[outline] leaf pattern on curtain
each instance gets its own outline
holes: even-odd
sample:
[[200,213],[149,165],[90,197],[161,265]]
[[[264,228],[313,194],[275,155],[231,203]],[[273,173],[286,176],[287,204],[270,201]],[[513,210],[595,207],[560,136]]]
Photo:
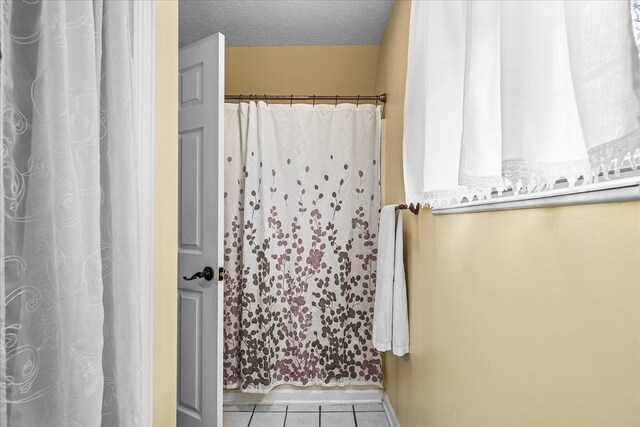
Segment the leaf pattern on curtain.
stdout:
[[225,247],[224,386],[250,392],[266,393],[276,385],[285,384],[301,386],[363,384],[382,385],[380,356],[372,346],[372,321],[374,302],[379,208],[379,110],[372,106],[284,106],[253,103],[227,106],[225,149]]

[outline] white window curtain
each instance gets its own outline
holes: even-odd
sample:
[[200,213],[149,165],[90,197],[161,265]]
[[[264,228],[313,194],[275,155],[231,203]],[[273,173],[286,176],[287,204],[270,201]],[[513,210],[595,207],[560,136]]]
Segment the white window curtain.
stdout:
[[142,300],[139,263],[140,235],[139,148],[136,129],[131,22],[131,3],[127,1],[3,1],[2,6],[2,207],[2,278],[0,282],[2,347],[0,354],[0,425],[33,426],[92,426],[143,425],[143,381],[140,306]]
[[593,182],[598,174],[640,165],[640,64],[633,23],[639,12],[637,1],[517,1],[412,1],[405,103],[404,142],[404,176],[407,201],[441,206],[467,199],[488,197],[492,192],[512,188],[518,193],[548,190],[561,178],[573,185],[583,176],[585,182]]

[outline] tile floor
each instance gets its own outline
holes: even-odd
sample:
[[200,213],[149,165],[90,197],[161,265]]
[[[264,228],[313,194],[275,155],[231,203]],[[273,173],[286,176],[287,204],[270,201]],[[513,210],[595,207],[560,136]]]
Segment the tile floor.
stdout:
[[381,403],[371,403],[370,404],[316,405],[299,404],[293,405],[224,405],[223,427],[389,427],[388,419]]

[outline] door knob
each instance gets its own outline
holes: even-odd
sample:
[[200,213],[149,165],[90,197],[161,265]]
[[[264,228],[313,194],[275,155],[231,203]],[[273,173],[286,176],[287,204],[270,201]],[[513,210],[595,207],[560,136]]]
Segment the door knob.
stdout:
[[195,273],[192,277],[188,278],[186,277],[188,276],[183,276],[183,280],[189,281],[194,280],[198,278],[203,278],[208,281],[212,280],[214,276],[214,270],[210,267],[208,266],[203,269],[203,271]]

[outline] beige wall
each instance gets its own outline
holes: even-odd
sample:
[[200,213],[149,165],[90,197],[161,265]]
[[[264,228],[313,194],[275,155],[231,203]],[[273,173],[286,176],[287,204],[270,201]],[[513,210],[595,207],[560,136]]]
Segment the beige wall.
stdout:
[[[403,427],[456,426],[640,426],[640,202],[622,203],[440,216],[424,211],[417,217],[405,212],[405,259],[408,283],[411,338],[411,355],[401,358],[385,356],[385,387]],[[384,194],[387,203],[402,201],[402,101],[406,68],[407,37],[410,2],[396,1],[380,48],[376,92],[388,92],[386,132]]]
[[373,94],[376,73],[378,45],[356,45],[354,46],[298,46],[276,47],[231,47],[226,49],[226,76],[225,89],[227,94],[269,94],[330,95]]
[[178,1],[156,1],[156,55],[155,132],[156,138],[155,149],[154,234],[154,304],[153,361],[153,417],[155,426],[167,427],[176,426],[177,325],[176,279],[177,275],[177,229],[178,221],[177,188],[178,184],[176,139],[178,126]]

